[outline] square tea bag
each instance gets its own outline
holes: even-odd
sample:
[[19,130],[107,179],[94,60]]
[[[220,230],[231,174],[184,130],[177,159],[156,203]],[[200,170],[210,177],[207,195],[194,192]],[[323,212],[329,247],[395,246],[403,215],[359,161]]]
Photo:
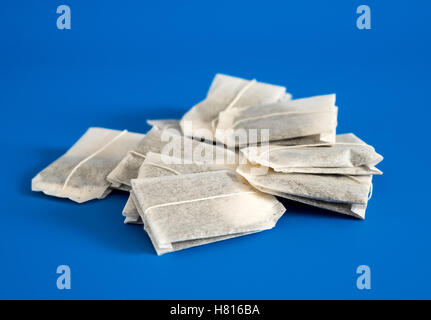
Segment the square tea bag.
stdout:
[[259,170],[249,165],[239,166],[237,171],[240,175],[247,179],[249,183],[259,190],[266,193],[320,207],[334,211],[355,216],[363,219],[365,215],[365,210],[372,191],[372,176],[329,175],[305,174],[292,173],[292,174],[279,173],[267,168],[266,174],[258,174]]
[[80,203],[96,199],[102,199],[108,195],[112,186],[107,179],[108,174],[112,171],[126,154],[137,146],[143,135],[124,131],[123,132],[114,130],[99,128],[90,128],[80,140],[64,155],[37,175],[32,181],[32,190],[43,192],[48,195],[64,198],[68,198],[76,202]]
[[217,74],[214,79],[206,99],[195,106],[185,114],[181,121],[181,127],[185,136],[194,137],[198,139],[204,138],[209,141],[215,141],[214,134],[215,128],[217,124],[219,113],[234,107],[240,109],[255,105],[261,105],[275,102],[283,97],[290,98],[290,94],[286,94],[284,87],[258,82],[254,80],[251,81],[221,74]]
[[199,245],[199,241],[215,239],[217,241],[223,237],[256,232],[273,228],[285,211],[283,205],[274,197],[260,192],[254,189],[244,180],[231,171],[212,172],[144,179],[132,180],[132,195],[141,217],[158,253],[173,252],[177,246],[189,241],[193,247],[193,240]]
[[[149,151],[139,171],[138,179],[150,178],[167,176],[216,171],[227,170],[235,171],[236,165],[222,164],[211,162],[213,161],[198,163],[199,162],[188,163],[184,163],[172,157],[169,159],[164,158],[161,154],[156,154]],[[139,224],[142,223],[139,212],[130,197],[123,211],[123,214],[126,218],[125,223],[135,223]]]
[[257,105],[246,108],[231,108],[220,113],[215,135],[217,140],[222,142],[229,146],[241,146],[245,144],[250,144],[250,141],[237,141],[237,136],[241,133],[245,132],[250,134],[250,130],[255,130],[257,135],[255,143],[264,140],[261,135],[264,129],[269,130],[269,141],[276,141],[303,137],[314,138],[314,143],[334,143],[337,124],[337,119],[338,109],[335,105],[335,94],[326,95],[293,100],[285,98],[277,102],[265,105]]
[[353,134],[343,134],[337,135],[335,145],[331,146],[286,146],[275,143],[265,147],[258,146],[248,147],[240,150],[251,163],[272,168],[275,172],[292,173],[338,174],[351,175],[359,175],[382,174],[379,170],[374,167],[378,163],[384,158],[376,152],[372,146],[368,145]]

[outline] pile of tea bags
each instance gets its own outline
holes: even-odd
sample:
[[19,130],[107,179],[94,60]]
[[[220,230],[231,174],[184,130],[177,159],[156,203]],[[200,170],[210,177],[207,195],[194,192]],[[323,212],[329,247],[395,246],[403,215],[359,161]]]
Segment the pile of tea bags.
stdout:
[[272,229],[286,210],[278,198],[284,198],[363,219],[372,193],[372,176],[383,174],[375,166],[384,159],[373,148],[353,134],[336,134],[338,108],[333,94],[294,100],[284,87],[218,74],[214,79],[206,98],[187,112],[181,120],[160,120],[147,122],[153,127],[147,134],[140,134],[92,127],[67,153],[36,176],[32,182],[32,190],[58,197],[68,198],[79,203],[106,197],[113,189],[129,192],[130,196],[123,210],[126,224],[142,224],[152,242],[157,253],[161,254]]

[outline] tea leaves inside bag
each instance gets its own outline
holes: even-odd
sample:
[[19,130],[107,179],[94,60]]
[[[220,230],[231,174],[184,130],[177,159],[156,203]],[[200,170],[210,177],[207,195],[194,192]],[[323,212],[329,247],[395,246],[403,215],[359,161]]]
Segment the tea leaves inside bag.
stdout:
[[[235,171],[236,165],[214,163],[210,161],[206,163],[199,163],[195,162],[191,163],[184,163],[178,159],[167,159],[160,154],[156,154],[151,152],[147,154],[147,155],[139,171],[138,178],[139,179],[151,178],[186,174],[207,172],[225,170],[230,170]],[[140,223],[142,222],[137,209],[130,197],[123,211],[123,214],[126,218],[126,223]]]
[[172,244],[185,241],[203,239],[242,233],[254,232],[272,228],[285,210],[281,203],[274,197],[255,190],[247,183],[230,170],[157,178],[132,180],[133,195],[146,227],[150,232],[159,249],[173,250]]
[[129,191],[131,185],[130,181],[138,177],[139,170],[149,152],[161,154],[168,159],[177,159],[181,163],[185,163],[212,162],[218,164],[229,164],[233,165],[237,163],[239,155],[233,151],[218,145],[211,144],[195,140],[181,135],[178,131],[171,129],[160,130],[154,126],[149,133],[145,136],[134,151],[128,153],[113,171],[108,175],[108,180],[116,184],[125,186]]
[[220,113],[216,133],[216,139],[223,142],[228,146],[241,146],[245,144],[250,144],[250,141],[236,141],[236,134],[243,132],[250,132],[250,130],[257,130],[257,137],[255,138],[257,142],[264,140],[261,135],[264,130],[269,130],[269,141],[276,141],[301,137],[318,136],[321,142],[335,143],[335,132],[337,125],[337,119],[338,109],[335,105],[335,95],[327,95],[294,100],[288,99],[283,99],[277,102],[265,105],[257,105],[246,108],[231,108]]
[[214,79],[206,99],[201,102],[188,111],[183,117],[181,121],[181,127],[185,136],[194,137],[198,139],[204,138],[208,141],[215,141],[214,134],[219,115],[222,111],[232,108],[246,108],[255,105],[267,104],[277,101],[283,97],[290,97],[285,91],[284,87],[258,82],[254,80],[250,81],[244,79],[218,74]]
[[85,202],[91,200],[104,198],[109,193],[112,186],[107,179],[108,174],[112,171],[126,154],[137,146],[143,135],[124,131],[123,132],[114,130],[99,128],[90,128],[68,152],[37,175],[32,181],[32,190],[44,192],[45,194],[63,198],[68,198],[79,203]]
[[383,174],[373,166],[379,163],[384,158],[376,152],[372,146],[368,145],[353,134],[341,134],[336,137],[336,143],[332,146],[286,146],[275,143],[268,146],[255,146],[241,149],[241,151],[251,163],[273,168],[276,172],[293,173],[340,174],[355,175]]
[[254,167],[249,165],[247,166],[240,166],[237,170],[238,173],[248,180],[249,183],[259,190],[263,192],[296,201],[341,213],[351,215],[363,219],[365,216],[365,212],[372,190],[372,176],[354,176],[332,175],[300,174],[294,173],[290,174],[280,173],[274,171],[268,168],[261,172],[267,172],[264,174],[257,174],[253,171]]

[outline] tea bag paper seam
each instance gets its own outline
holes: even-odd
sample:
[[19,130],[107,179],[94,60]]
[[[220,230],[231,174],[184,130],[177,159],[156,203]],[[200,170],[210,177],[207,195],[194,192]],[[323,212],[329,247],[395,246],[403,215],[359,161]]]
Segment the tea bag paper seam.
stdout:
[[142,154],[135,151],[130,151],[131,154],[141,157],[145,159],[146,157],[146,156]]
[[[346,177],[350,178],[352,180],[357,182],[361,184],[363,184],[363,181],[362,181],[354,176],[350,175],[346,175]],[[372,197],[373,189],[373,184],[371,181],[370,185],[370,189],[368,199],[369,201]]]
[[65,181],[62,190],[66,189],[69,182],[72,177],[81,166],[85,163],[105,150],[116,141],[123,136],[129,131],[125,130],[124,130],[116,136],[110,141],[101,148],[89,156],[84,159],[75,166],[71,172],[70,172]]
[[170,206],[185,204],[190,203],[203,201],[217,199],[246,194],[258,194],[258,192],[254,191],[247,191],[249,192],[244,192],[234,193],[222,195],[208,197],[196,199],[181,201],[168,203],[156,205],[150,207],[145,210],[145,213],[153,209],[165,207]]
[[[298,145],[284,146],[277,148],[270,149],[272,148],[270,148],[263,151],[259,154],[260,156],[270,152],[283,150],[288,149],[302,148],[311,147],[316,147],[325,146],[323,145],[315,145],[317,144],[311,145],[312,144],[308,145]],[[356,143],[345,143],[339,142],[341,143],[336,143],[332,146],[342,145],[363,146],[373,147],[364,144]]]
[[307,114],[311,114],[326,113],[329,111],[327,110],[323,110],[319,111],[311,111],[307,112],[299,111],[283,112],[273,113],[261,116],[255,117],[244,118],[237,121],[232,124],[233,129],[234,128],[239,124],[243,122],[264,119],[276,116],[291,115],[295,115],[300,114],[298,115]]
[[357,183],[361,183],[363,182],[359,179],[355,177],[350,175],[346,175],[347,177],[354,181],[359,182]]
[[[238,92],[234,98],[229,104],[226,108],[225,111],[228,110],[230,110],[239,100],[246,92],[248,90],[257,82],[256,79],[254,79],[249,82]],[[212,121],[212,126],[215,131],[216,128],[216,123],[218,120],[217,118]]]
[[225,110],[228,110],[232,108],[246,92],[248,90],[257,82],[256,79],[254,79],[249,82],[239,91],[235,97],[227,107]]
[[181,175],[181,173],[171,168],[164,166],[151,162],[146,162],[142,164],[144,165],[148,165],[152,166],[169,171],[177,175]]

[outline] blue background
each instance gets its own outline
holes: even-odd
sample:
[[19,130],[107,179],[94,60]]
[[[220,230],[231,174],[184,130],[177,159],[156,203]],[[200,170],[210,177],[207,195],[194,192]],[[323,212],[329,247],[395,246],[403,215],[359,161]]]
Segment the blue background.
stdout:
[[[70,299],[111,298],[193,299],[382,298],[431,298],[431,281],[429,185],[430,75],[430,3],[423,1],[365,1],[372,9],[372,30],[357,30],[356,9],[362,1],[148,1],[21,1],[3,0],[0,5],[0,103],[1,109],[0,298],[39,298]],[[146,118],[177,118],[204,97],[214,75],[219,72],[284,85],[296,98],[336,92],[339,108],[339,133],[353,132],[376,148],[386,158],[379,167],[385,174],[374,179],[374,198],[370,201],[365,222],[285,201],[288,212],[271,231],[157,257],[142,227],[124,225],[121,212],[128,195],[117,192],[106,199],[81,205],[31,192],[30,183],[33,176],[61,155],[92,125],[141,132],[147,131]],[[372,272],[372,290],[362,292],[356,288],[356,267],[369,264]],[[72,268],[72,291],[58,291],[56,268],[63,263]],[[70,5],[72,12],[72,30],[58,30],[56,8],[62,4]]]

